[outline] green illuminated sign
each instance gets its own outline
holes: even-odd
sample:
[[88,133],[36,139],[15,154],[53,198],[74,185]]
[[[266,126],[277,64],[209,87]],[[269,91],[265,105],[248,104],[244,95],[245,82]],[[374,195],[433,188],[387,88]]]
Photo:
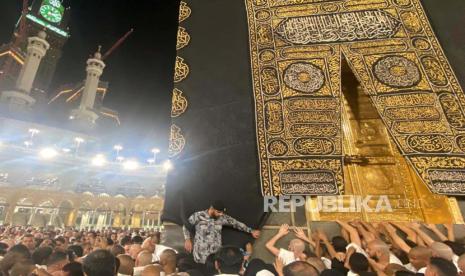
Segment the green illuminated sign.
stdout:
[[63,18],[64,10],[65,10],[60,1],[58,0],[44,0],[40,8],[39,12],[42,17],[48,21],[54,23],[60,23]]
[[62,36],[67,37],[70,35],[65,31],[64,31],[57,27],[48,23],[43,20],[36,17],[30,14],[27,14],[26,17],[31,20],[35,22],[40,25],[41,25],[54,32]]

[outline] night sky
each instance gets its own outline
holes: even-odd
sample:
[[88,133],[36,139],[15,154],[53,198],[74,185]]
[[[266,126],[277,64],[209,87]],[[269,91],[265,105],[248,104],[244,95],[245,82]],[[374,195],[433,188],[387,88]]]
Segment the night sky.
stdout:
[[[173,82],[173,77],[178,11],[178,0],[142,0],[138,1],[116,0],[63,0],[65,7],[71,6],[70,32],[71,36],[64,48],[63,57],[59,63],[52,86],[49,92],[49,97],[54,96],[56,88],[65,83],[75,83],[85,78],[85,63],[90,54],[94,53],[99,45],[103,45],[103,53],[131,28],[135,29],[134,34],[105,61],[107,65],[101,80],[109,82],[110,88],[103,105],[119,111],[122,124],[120,128],[104,137],[104,141],[111,143],[123,143],[128,150],[143,151],[156,146],[166,153],[169,133],[171,93]],[[2,0],[0,6],[0,44],[8,42],[21,12],[22,0]]]

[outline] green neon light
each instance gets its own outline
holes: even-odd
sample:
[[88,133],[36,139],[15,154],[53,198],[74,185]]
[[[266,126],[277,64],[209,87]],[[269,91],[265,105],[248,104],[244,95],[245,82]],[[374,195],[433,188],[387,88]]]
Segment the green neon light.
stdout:
[[60,29],[59,28],[48,23],[30,14],[29,14],[25,16],[27,17],[27,18],[45,27],[50,30],[51,30],[60,35],[65,37],[69,37],[69,35],[67,32]]
[[52,6],[48,5],[42,5],[40,9],[40,13],[44,19],[45,18],[48,22],[49,21],[53,23],[57,23],[61,22],[62,18],[62,13],[57,9]]
[[60,0],[43,0],[42,4],[39,11],[40,15],[45,19],[50,22],[55,23],[60,23],[63,18],[63,17],[65,10]]

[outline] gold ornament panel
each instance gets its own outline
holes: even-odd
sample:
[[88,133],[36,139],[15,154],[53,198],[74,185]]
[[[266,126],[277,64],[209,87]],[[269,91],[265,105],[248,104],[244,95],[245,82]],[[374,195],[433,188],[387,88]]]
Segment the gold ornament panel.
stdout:
[[181,129],[180,127],[174,124],[171,125],[170,133],[169,154],[170,157],[175,157],[181,153],[185,146],[186,142]]
[[185,28],[180,26],[178,29],[177,40],[176,50],[179,50],[185,47],[189,44],[190,40],[190,36],[186,29]]
[[[297,160],[304,160],[311,163],[322,158],[333,158],[342,162],[340,84],[341,57],[345,58],[362,86],[363,90],[370,95],[372,101],[396,145],[431,191],[446,194],[465,194],[465,182],[461,182],[462,174],[458,172],[453,175],[440,170],[444,161],[465,158],[465,114],[463,110],[465,96],[434,34],[419,0],[348,0],[342,1],[296,0],[245,0],[247,9],[256,116],[256,122],[262,189],[264,195],[294,194],[299,193],[317,194],[323,191],[340,192],[333,189],[315,189],[301,184],[301,189],[284,189],[282,177],[290,179],[284,172],[285,164],[290,164]],[[342,171],[330,167],[334,176],[333,187],[338,187],[337,179],[342,179]],[[301,172],[302,183],[315,176]]]
[[257,28],[251,31],[253,72],[254,80],[254,92],[256,105],[257,130],[262,186],[262,191],[264,195],[295,194],[337,194],[342,183],[342,149],[340,87],[340,54],[339,46],[302,46],[298,48],[278,47],[279,40],[272,30],[278,23],[273,21],[271,14],[275,11],[255,9],[249,3],[248,10],[249,16],[257,20]]
[[[176,55],[174,78],[175,87],[172,93],[172,102],[171,113],[172,121],[175,122],[175,119],[185,113],[188,107],[188,102],[186,97],[181,90],[176,87],[178,83],[179,83],[186,79],[190,72],[189,66],[182,57]],[[172,123],[170,130],[169,153],[169,158],[177,157],[182,151],[186,145],[186,141],[182,132],[181,128],[174,123]],[[176,49],[178,53],[190,43],[191,37],[186,28],[179,26],[178,28]],[[191,16],[192,11],[186,2],[180,0],[179,13],[179,22],[180,24]]]
[[427,180],[430,184],[430,189],[435,193],[453,195],[463,195],[465,192],[465,157],[460,156],[416,156],[410,158],[411,162],[412,162],[422,178]]
[[192,12],[191,8],[190,8],[186,2],[182,1],[180,2],[179,17],[179,22],[183,22],[184,21],[188,18],[189,18]]
[[172,99],[171,118],[178,117],[181,115],[186,111],[188,106],[188,102],[182,91],[176,88],[174,90],[173,88]]
[[188,75],[190,71],[189,66],[187,65],[182,57],[177,56],[176,59],[175,63],[175,67],[174,82],[177,83],[178,83],[184,80]]

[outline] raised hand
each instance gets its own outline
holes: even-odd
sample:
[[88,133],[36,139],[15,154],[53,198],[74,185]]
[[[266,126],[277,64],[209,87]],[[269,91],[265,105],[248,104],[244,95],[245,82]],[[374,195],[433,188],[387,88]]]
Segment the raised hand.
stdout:
[[411,223],[410,224],[410,228],[418,230],[421,228],[421,224],[417,222],[413,222]]
[[288,234],[289,232],[289,226],[288,224],[285,224],[281,225],[281,226],[278,232],[278,233],[280,236],[284,236]]
[[319,229],[316,231],[316,232],[320,240],[327,241],[328,239],[326,233],[325,233]]
[[296,229],[295,227],[294,232],[297,238],[307,241],[308,239],[308,238],[303,229],[297,228]]

